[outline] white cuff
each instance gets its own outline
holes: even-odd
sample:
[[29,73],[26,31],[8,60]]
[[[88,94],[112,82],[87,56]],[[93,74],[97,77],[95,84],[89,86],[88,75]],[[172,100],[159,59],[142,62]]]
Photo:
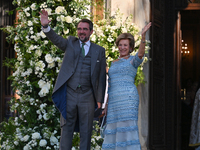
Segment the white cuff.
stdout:
[[47,28],[43,28],[42,26],[42,31],[46,33],[50,31],[50,30],[51,29],[49,25]]

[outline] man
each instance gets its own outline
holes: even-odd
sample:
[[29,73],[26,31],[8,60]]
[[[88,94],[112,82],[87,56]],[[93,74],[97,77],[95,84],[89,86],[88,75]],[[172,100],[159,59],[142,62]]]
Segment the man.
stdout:
[[73,133],[77,124],[80,132],[80,150],[90,150],[91,137],[95,107],[96,103],[100,109],[104,98],[106,79],[106,70],[105,49],[95,44],[90,42],[90,36],[93,32],[93,23],[87,19],[83,19],[79,22],[77,26],[77,30],[78,38],[70,36],[66,39],[62,37],[57,35],[48,25],[50,21],[48,18],[48,14],[46,10],[42,10],[41,14],[41,24],[43,28],[43,31],[50,40],[59,48],[65,52],[64,59],[57,78],[52,95],[54,103],[57,107],[61,113],[61,131],[60,150],[70,150],[72,146]]

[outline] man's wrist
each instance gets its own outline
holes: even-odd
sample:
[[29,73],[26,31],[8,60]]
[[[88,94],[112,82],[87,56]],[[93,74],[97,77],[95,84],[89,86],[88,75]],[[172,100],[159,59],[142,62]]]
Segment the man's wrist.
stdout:
[[49,25],[48,24],[46,25],[42,25],[43,28],[48,28]]

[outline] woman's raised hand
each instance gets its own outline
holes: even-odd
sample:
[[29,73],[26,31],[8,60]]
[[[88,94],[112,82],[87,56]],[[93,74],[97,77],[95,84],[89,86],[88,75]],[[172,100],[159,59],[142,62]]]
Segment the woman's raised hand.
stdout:
[[151,22],[149,22],[143,29],[141,35],[145,37],[146,33],[151,26]]

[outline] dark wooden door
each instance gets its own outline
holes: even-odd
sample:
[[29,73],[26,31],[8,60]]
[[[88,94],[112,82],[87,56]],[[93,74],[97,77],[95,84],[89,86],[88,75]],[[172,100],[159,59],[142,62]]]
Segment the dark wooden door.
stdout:
[[[11,81],[7,80],[7,77],[11,75],[11,70],[3,65],[5,59],[7,58],[11,58],[15,57],[15,53],[13,47],[13,45],[7,42],[6,41],[6,35],[1,29],[0,31],[0,122],[1,122],[6,119],[7,119],[12,115],[9,109],[9,103],[8,103],[11,98],[12,94]],[[6,11],[13,10],[14,8],[14,6],[12,4],[12,0],[1,0],[0,3],[0,28],[4,27],[8,25],[13,25],[14,21],[14,15],[8,15],[8,12]]]
[[187,0],[151,0],[151,19],[152,23],[151,34],[151,44],[150,57],[153,59],[150,63],[150,91],[149,126],[149,150],[183,150],[182,144],[181,115],[182,106],[181,103],[181,71],[182,67],[181,44],[182,35],[181,22],[181,15],[180,11],[182,10],[193,9],[191,10],[197,9],[199,4],[194,4]]
[[[179,134],[180,130],[180,120],[177,119],[180,114],[178,101],[180,93],[179,87],[180,81],[180,53],[179,55],[180,47],[180,38],[181,34],[180,30],[180,24],[177,24],[179,19],[178,13],[176,10],[177,1],[171,0],[151,0],[151,18],[153,26],[151,32],[151,43],[150,57],[153,59],[150,63],[150,93],[149,132],[149,150],[178,150],[180,146],[180,138]],[[176,41],[179,39],[179,42]]]

